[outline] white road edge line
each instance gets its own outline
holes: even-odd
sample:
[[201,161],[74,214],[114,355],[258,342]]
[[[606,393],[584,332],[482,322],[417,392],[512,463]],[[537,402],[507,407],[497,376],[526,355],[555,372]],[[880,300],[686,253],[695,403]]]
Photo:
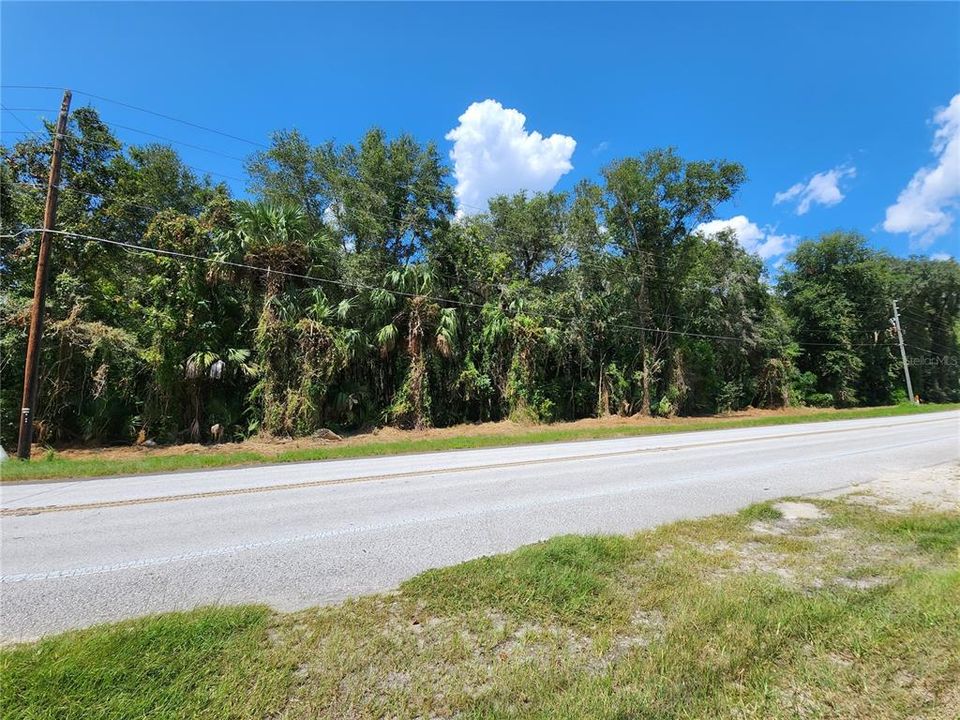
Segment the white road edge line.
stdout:
[[[0,506],[0,517],[18,517],[52,513],[75,512],[190,500],[211,499],[223,497],[369,482],[377,482],[418,477],[555,463],[583,461],[660,452],[694,450],[722,445],[834,434],[842,432],[899,428],[903,423],[889,423],[884,425],[790,432],[779,435],[766,435],[755,437],[697,442],[685,444],[560,456],[475,465],[453,466],[423,470],[320,480],[308,480],[270,485],[249,486],[197,492],[82,503],[68,503],[39,506]],[[914,421],[909,424],[932,424],[956,420],[947,417]]]
[[[92,566],[35,573],[25,573],[0,576],[0,584],[5,584],[56,579],[81,577],[134,569],[138,569],[225,555],[271,547],[307,542],[354,534],[379,531],[433,522],[453,520],[527,509],[534,507],[634,493],[638,488],[630,487],[624,489],[574,493],[549,499],[536,499],[490,507],[479,510],[450,512],[392,522],[349,527],[257,542],[245,543],[174,555],[121,562],[108,565]],[[941,442],[944,438],[933,438],[923,440],[883,446],[884,451],[934,442]],[[876,452],[876,448],[835,454],[833,457],[845,457]],[[660,484],[663,485],[677,485],[690,481],[690,476]],[[774,465],[793,464],[793,460]]]

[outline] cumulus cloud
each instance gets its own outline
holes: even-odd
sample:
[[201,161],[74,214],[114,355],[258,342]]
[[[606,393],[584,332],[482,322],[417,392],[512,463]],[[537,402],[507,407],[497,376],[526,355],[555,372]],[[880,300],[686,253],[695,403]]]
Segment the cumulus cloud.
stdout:
[[525,127],[526,117],[516,109],[505,108],[497,101],[490,99],[471,104],[459,118],[459,125],[445,136],[454,143],[450,156],[454,163],[454,174],[457,182],[455,190],[461,214],[471,214],[485,209],[490,198],[500,194],[512,194],[523,190],[534,191],[546,191],[552,189],[560,177],[572,169],[571,158],[577,143],[572,137],[556,134],[546,137],[535,131],[527,131]]
[[949,253],[943,252],[938,252],[930,255],[930,259],[936,261],[948,261],[952,259],[952,257]]
[[840,203],[845,197],[840,188],[840,184],[843,179],[856,177],[856,167],[844,165],[813,175],[808,181],[795,184],[786,191],[776,193],[773,201],[775,205],[786,202],[796,202],[796,215],[803,215],[807,213],[813,204],[818,204],[829,207]]
[[925,249],[937,238],[945,234],[951,229],[960,199],[960,93],[953,97],[948,106],[937,111],[932,121],[937,126],[931,151],[936,157],[936,163],[918,170],[898,197],[896,203],[887,208],[883,228],[890,233],[905,233],[909,234],[911,249]]
[[797,240],[796,236],[775,234],[768,229],[762,229],[742,214],[725,220],[716,220],[700,224],[694,229],[694,233],[709,237],[714,236],[726,231],[732,232],[742,247],[749,252],[756,254],[762,259],[766,260],[783,255],[791,249]]

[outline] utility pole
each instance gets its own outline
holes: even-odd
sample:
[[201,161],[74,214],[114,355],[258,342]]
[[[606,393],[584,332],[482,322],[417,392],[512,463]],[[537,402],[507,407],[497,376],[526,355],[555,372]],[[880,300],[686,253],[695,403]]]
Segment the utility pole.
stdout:
[[54,138],[44,213],[44,218],[36,271],[34,293],[24,375],[22,403],[17,454],[20,459],[26,460],[30,459],[33,430],[33,418],[38,392],[38,376],[39,354],[42,337],[46,290],[48,282],[50,246],[52,239],[50,231],[55,229],[63,139],[65,135],[72,94],[70,90],[65,90],[58,119]]
[[900,323],[899,311],[897,305],[897,300],[892,300],[893,314],[891,321],[896,329],[903,366],[907,389],[909,400],[912,403],[916,403],[909,371],[909,366],[905,350],[902,331]]

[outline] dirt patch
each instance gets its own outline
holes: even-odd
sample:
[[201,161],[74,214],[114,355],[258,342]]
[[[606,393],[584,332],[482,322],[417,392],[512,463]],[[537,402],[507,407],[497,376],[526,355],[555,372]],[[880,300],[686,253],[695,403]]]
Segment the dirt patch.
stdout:
[[755,521],[750,526],[751,531],[760,535],[775,535],[780,536],[793,535],[800,536],[807,535],[820,531],[811,521],[826,519],[829,515],[812,503],[783,501],[773,505],[774,509],[780,513],[781,517],[772,521]]
[[834,582],[838,585],[851,589],[858,590],[868,590],[891,583],[891,579],[883,576],[876,575],[867,577],[859,578],[837,577]]
[[866,504],[891,512],[905,512],[915,509],[920,509],[944,512],[960,512],[960,463],[952,462],[912,472],[886,475],[874,481],[822,494],[826,498],[844,498],[851,502]]
[[[811,502],[784,501],[773,506],[783,514],[781,518],[768,521],[755,521],[748,526],[750,537],[742,542],[719,541],[707,546],[698,546],[698,550],[718,558],[709,575],[713,581],[720,582],[733,576],[754,573],[770,575],[792,589],[810,592],[830,587],[858,591],[868,591],[888,584],[893,580],[875,569],[878,564],[896,564],[903,554],[899,546],[877,541],[859,530],[831,526],[829,513]],[[922,563],[914,558],[909,564],[919,568]]]
[[827,517],[827,514],[815,505],[803,502],[781,502],[774,504],[773,507],[782,514],[783,519],[788,521],[795,520],[807,520],[811,519],[815,520]]
[[[344,434],[341,441],[321,437],[285,438],[258,436],[239,442],[227,442],[213,445],[187,444],[160,446],[139,445],[104,447],[65,446],[55,448],[58,457],[66,459],[81,459],[124,460],[174,455],[197,455],[225,453],[254,452],[269,456],[293,450],[305,450],[347,445],[361,445],[385,442],[484,436],[516,436],[540,428],[571,430],[599,430],[640,427],[674,427],[695,424],[710,419],[741,419],[771,417],[801,417],[812,414],[822,414],[826,410],[809,408],[792,408],[785,410],[750,409],[721,415],[668,418],[608,416],[604,418],[590,418],[550,425],[531,425],[508,421],[467,424],[421,430],[402,430],[390,427],[382,427]],[[42,457],[47,448],[36,446],[33,451],[37,457]]]

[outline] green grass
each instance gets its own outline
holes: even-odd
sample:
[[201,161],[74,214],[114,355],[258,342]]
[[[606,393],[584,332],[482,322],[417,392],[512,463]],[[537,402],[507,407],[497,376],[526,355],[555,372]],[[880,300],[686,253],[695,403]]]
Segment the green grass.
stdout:
[[742,428],[861,418],[873,418],[927,413],[960,408],[960,404],[933,404],[918,406],[904,405],[837,410],[748,418],[708,418],[700,420],[676,422],[667,420],[651,425],[626,425],[590,427],[576,427],[560,424],[534,427],[527,431],[511,434],[468,435],[456,437],[427,438],[339,445],[320,448],[301,449],[271,454],[247,451],[156,456],[121,460],[92,458],[74,459],[59,457],[56,453],[26,462],[11,460],[0,465],[0,481],[11,481],[41,479],[94,477],[145,474],[260,464],[312,461],[490,447],[689,432],[706,430]]
[[[283,616],[260,608],[207,609],[88,629],[0,651],[2,718],[385,718],[517,718],[618,720],[624,718],[859,718],[877,720],[912,717],[952,720],[960,715],[960,566],[960,516],[948,513],[893,514],[843,501],[816,501],[829,517],[811,521],[786,521],[767,503],[736,514],[678,523],[628,537],[560,537],[511,552],[421,574],[395,592]],[[763,532],[770,522],[787,534]]]
[[742,519],[752,521],[771,521],[781,519],[783,515],[781,511],[774,507],[772,503],[767,502],[753,504],[740,511],[739,515]]
[[509,556],[509,563],[501,557],[487,557],[465,564],[426,572],[403,584],[401,590],[419,598],[431,614],[444,614],[454,611],[489,609],[520,619],[530,617],[568,622],[587,622],[602,613],[602,606],[607,599],[606,586],[609,579],[623,565],[629,550],[629,543],[623,537],[593,537],[561,536],[543,544],[522,548]]
[[[115,718],[193,718],[209,714],[218,717],[228,716],[230,707],[240,706],[239,711],[249,717],[264,710],[257,701],[285,688],[287,679],[281,670],[272,672],[263,667],[263,649],[270,615],[265,607],[214,608],[161,616],[57,636],[32,645],[20,646],[0,654],[0,668],[3,680],[0,698],[2,717],[61,720],[89,720]],[[249,695],[252,676],[260,691]]]

